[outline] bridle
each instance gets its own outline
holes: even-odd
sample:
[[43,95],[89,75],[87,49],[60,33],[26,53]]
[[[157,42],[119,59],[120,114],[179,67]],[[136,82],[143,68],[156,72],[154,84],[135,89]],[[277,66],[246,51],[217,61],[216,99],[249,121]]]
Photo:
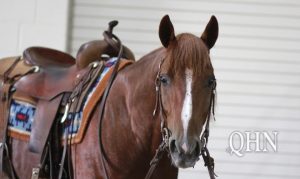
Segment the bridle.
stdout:
[[[153,113],[153,119],[156,115],[158,110],[160,115],[161,125],[160,123],[162,137],[162,141],[157,150],[153,158],[150,163],[150,167],[145,178],[146,179],[151,179],[151,177],[158,164],[162,157],[165,151],[169,153],[168,145],[171,132],[170,131],[166,126],[165,124],[165,120],[166,116],[164,108],[163,108],[161,92],[161,69],[162,65],[164,62],[165,58],[163,58],[160,63],[158,73],[157,73],[155,82],[156,98],[155,107]],[[215,78],[213,82],[209,107],[209,112],[208,110],[206,121],[205,128],[200,140],[201,145],[200,154],[204,160],[204,164],[208,169],[209,174],[211,179],[215,179],[216,175],[217,176],[214,172],[214,159],[211,157],[209,152],[207,146],[209,135],[209,125],[210,119],[212,116],[215,120],[215,113],[214,109],[215,105],[216,81]]]
[[[112,32],[113,27],[117,25],[117,21],[112,21],[109,25],[109,30],[104,32],[104,36],[106,41],[113,46],[114,49],[119,49],[117,60],[116,59],[114,70],[110,78],[107,86],[104,92],[102,99],[100,103],[100,113],[99,128],[98,126],[99,131],[98,136],[100,152],[101,157],[100,158],[101,163],[104,174],[104,179],[110,179],[104,162],[108,160],[104,150],[102,140],[102,127],[104,111],[106,100],[111,87],[114,80],[117,74],[117,70],[123,53],[123,48],[121,40],[116,36]],[[164,108],[163,108],[161,92],[161,67],[165,59],[162,59],[159,65],[159,69],[155,81],[156,98],[155,107],[153,113],[153,118],[155,118],[159,111],[160,118],[161,122],[160,124],[162,139],[161,143],[157,149],[155,154],[153,158],[150,163],[150,167],[145,178],[146,179],[150,179],[158,164],[161,159],[162,159],[164,152],[169,152],[168,146],[171,133],[169,129],[166,127],[165,122],[166,116]],[[205,128],[200,140],[202,148],[200,149],[205,165],[208,169],[209,173],[211,179],[215,179],[214,166],[214,160],[211,156],[207,148],[207,144],[209,135],[209,121],[211,117],[211,113],[214,117],[215,94],[215,90],[216,84],[213,85],[211,96],[209,110],[207,116]]]

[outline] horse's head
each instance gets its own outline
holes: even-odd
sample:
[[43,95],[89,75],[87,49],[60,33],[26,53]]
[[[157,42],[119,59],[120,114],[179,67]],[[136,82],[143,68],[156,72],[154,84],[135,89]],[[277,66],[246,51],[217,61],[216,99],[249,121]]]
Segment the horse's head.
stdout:
[[204,130],[203,128],[211,110],[211,106],[212,94],[215,87],[215,81],[214,70],[210,60],[209,51],[214,45],[218,36],[218,23],[216,18],[212,16],[203,33],[200,37],[190,34],[185,33],[175,36],[174,29],[169,17],[165,16],[161,21],[159,29],[159,34],[162,44],[166,49],[166,55],[162,64],[160,73],[161,91],[161,100],[165,117],[166,126],[170,131],[171,135],[169,139],[169,147],[173,163],[178,167],[184,168],[194,166],[199,157],[203,143],[200,142],[200,137]]

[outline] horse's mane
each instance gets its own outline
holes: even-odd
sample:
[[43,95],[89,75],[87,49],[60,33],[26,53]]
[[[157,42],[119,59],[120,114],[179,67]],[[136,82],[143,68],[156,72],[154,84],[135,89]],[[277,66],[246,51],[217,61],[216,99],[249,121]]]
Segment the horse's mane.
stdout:
[[186,33],[182,33],[176,37],[176,41],[175,42],[170,44],[170,48],[168,48],[167,58],[170,58],[170,74],[181,74],[185,72],[185,67],[192,69],[194,74],[197,75],[201,75],[201,74],[205,68],[213,68],[209,57],[209,52],[203,41],[198,37],[192,34]]

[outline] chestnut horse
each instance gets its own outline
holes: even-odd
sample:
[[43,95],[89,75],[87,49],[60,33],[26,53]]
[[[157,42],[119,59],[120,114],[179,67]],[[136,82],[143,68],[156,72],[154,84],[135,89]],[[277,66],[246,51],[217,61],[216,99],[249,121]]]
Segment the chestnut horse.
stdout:
[[[200,37],[187,33],[180,34],[175,36],[174,28],[168,16],[164,16],[160,23],[159,36],[163,47],[157,49],[144,56],[138,61],[119,72],[114,81],[106,101],[101,130],[101,141],[98,137],[99,130],[100,106],[95,109],[83,141],[79,144],[71,145],[72,170],[74,178],[125,179],[140,179],[145,177],[150,166],[149,164],[162,140],[161,130],[163,125],[169,135],[167,146],[169,155],[164,154],[153,173],[152,178],[159,179],[173,179],[177,178],[179,168],[193,167],[198,160],[204,144],[200,139],[205,127],[205,122],[209,123],[209,119],[211,111],[211,98],[214,92],[215,83],[214,70],[210,59],[209,52],[216,42],[218,35],[218,23],[216,18],[212,16],[203,33]],[[35,163],[38,159],[35,155],[27,151],[27,143],[13,139],[11,143],[12,153],[12,162],[17,175],[21,178],[30,178],[33,167],[31,163]],[[101,157],[102,153],[105,157]]]

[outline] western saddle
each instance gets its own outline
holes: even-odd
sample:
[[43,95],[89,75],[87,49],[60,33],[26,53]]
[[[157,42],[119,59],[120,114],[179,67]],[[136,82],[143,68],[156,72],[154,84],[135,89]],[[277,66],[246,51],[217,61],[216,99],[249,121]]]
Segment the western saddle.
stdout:
[[[12,98],[30,102],[36,105],[36,110],[29,141],[29,151],[40,154],[41,163],[37,164],[38,167],[33,169],[32,178],[39,178],[44,171],[38,172],[43,169],[44,154],[47,147],[47,142],[49,139],[49,134],[52,129],[55,122],[56,115],[62,106],[66,106],[71,97],[76,100],[77,104],[81,104],[87,92],[87,88],[96,78],[100,74],[103,67],[103,60],[107,60],[107,56],[112,57],[118,56],[120,45],[114,38],[113,29],[117,24],[116,20],[109,23],[109,29],[103,33],[105,40],[97,40],[86,43],[81,46],[77,54],[76,59],[70,55],[60,51],[43,47],[30,47],[25,50],[22,57],[18,57],[8,58],[1,60],[0,73],[0,96],[1,98],[0,105],[0,178],[4,175],[3,170],[5,167],[10,178],[15,178],[13,167],[9,159],[6,143],[7,139],[7,129],[10,103]],[[134,60],[134,56],[129,48],[123,46],[123,52],[120,57],[124,58]],[[79,109],[73,107],[74,108],[70,110],[74,112]]]

